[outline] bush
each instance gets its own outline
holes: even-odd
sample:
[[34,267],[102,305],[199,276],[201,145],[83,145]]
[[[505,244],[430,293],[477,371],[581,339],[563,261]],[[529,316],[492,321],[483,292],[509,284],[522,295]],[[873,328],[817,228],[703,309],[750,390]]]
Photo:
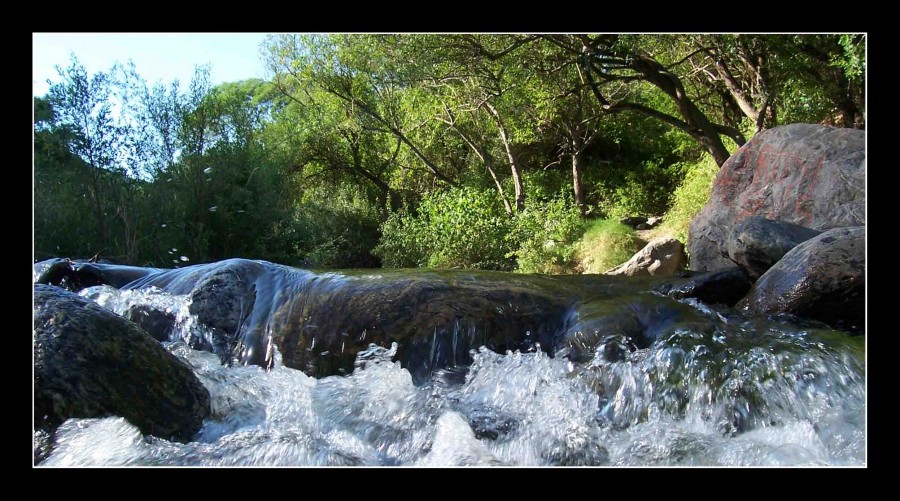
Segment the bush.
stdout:
[[709,155],[705,155],[699,162],[685,166],[686,174],[684,180],[673,193],[671,208],[665,215],[662,223],[653,233],[654,238],[661,236],[671,236],[686,244],[690,222],[695,217],[710,198],[712,186],[719,169],[716,163]]
[[423,198],[417,212],[406,209],[391,214],[381,228],[382,236],[373,253],[380,257],[385,267],[397,267],[473,268],[478,269],[511,270],[515,262],[509,257],[511,240],[509,236],[515,224],[505,212],[494,191],[469,188],[456,188],[428,195]]
[[683,175],[681,164],[672,164],[664,167],[660,161],[645,161],[638,166],[621,174],[621,180],[606,184],[599,185],[596,189],[600,213],[611,219],[619,219],[631,216],[651,216],[663,214],[668,206],[669,196]]
[[571,273],[576,272],[575,247],[585,228],[578,208],[571,199],[571,195],[566,193],[546,201],[532,200],[523,212],[515,217],[515,230],[512,236],[516,250],[513,254],[517,261],[517,271],[525,273],[537,273],[550,274]]
[[635,237],[634,231],[629,227],[621,224],[614,220],[594,220],[577,245],[577,256],[583,273],[602,273],[630,259],[640,248],[639,242]]
[[368,268],[380,266],[380,262],[370,251],[378,242],[380,235],[379,231],[380,217],[376,206],[368,202],[366,197],[355,188],[350,186],[333,188],[319,188],[306,191],[300,203],[296,206],[292,230],[295,256],[303,259],[302,265],[326,268]]

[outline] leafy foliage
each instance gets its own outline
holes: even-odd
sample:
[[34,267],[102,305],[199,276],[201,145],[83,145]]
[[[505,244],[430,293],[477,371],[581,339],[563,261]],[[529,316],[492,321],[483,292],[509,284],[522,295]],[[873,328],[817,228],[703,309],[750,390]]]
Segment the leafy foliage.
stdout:
[[412,267],[465,268],[511,270],[515,262],[508,256],[511,252],[509,234],[513,227],[513,222],[496,199],[487,191],[470,188],[459,188],[435,193],[424,198],[415,213],[409,210],[399,211],[391,214],[382,227],[382,241],[373,251],[387,267]]
[[699,162],[685,166],[686,174],[684,180],[675,190],[672,195],[671,209],[665,214],[662,224],[654,232],[655,236],[668,235],[686,243],[691,220],[697,215],[709,199],[718,168],[713,160],[707,156]]
[[514,230],[510,236],[516,250],[509,255],[515,256],[517,261],[516,271],[527,273],[555,274],[564,273],[573,273],[576,269],[575,252],[577,243],[584,231],[585,225],[578,208],[573,202],[570,193],[566,192],[558,196],[545,201],[532,202],[524,211],[516,216]]
[[300,257],[300,261],[293,264],[323,268],[370,268],[379,267],[381,263],[371,252],[379,242],[380,235],[379,226],[381,222],[379,208],[366,202],[366,198],[358,193],[358,189],[352,186],[345,185],[336,190],[329,190],[318,188],[306,192],[295,210],[290,239],[295,245],[290,254],[295,258]]

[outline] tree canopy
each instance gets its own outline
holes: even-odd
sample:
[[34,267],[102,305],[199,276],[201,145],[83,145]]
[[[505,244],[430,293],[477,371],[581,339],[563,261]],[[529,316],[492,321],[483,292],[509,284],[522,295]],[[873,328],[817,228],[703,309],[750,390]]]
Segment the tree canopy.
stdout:
[[289,35],[269,36],[263,47],[269,78],[212,85],[209,67],[198,67],[188,85],[145,82],[132,63],[90,76],[74,55],[46,95],[34,99],[35,257],[100,255],[135,265],[176,266],[240,256],[308,266],[458,266],[545,272],[566,270],[584,220],[624,215],[662,215],[673,203],[672,194],[693,168],[708,158],[720,167],[735,149],[764,129],[798,121],[865,128],[865,34],[810,35],[623,35],[611,34]]

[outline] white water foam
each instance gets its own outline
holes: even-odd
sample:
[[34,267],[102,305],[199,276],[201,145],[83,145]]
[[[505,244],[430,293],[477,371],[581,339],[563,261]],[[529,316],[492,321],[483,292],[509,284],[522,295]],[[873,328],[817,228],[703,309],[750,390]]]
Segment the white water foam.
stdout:
[[[634,465],[734,466],[739,465],[865,465],[865,405],[864,376],[858,360],[795,335],[772,335],[767,348],[745,344],[721,332],[708,337],[684,331],[611,363],[600,356],[582,367],[541,352],[497,354],[483,348],[475,353],[463,383],[442,383],[440,378],[416,388],[408,371],[392,360],[398,347],[372,347],[359,355],[353,374],[315,379],[279,364],[267,371],[255,366],[223,366],[215,355],[190,349],[182,340],[163,344],[191,367],[210,394],[212,413],[191,443],[181,444],[143,435],[123,418],[69,419],[55,433],[53,450],[41,466],[292,466],[407,465],[411,466]],[[185,298],[154,291],[95,290],[84,294],[110,309],[123,311],[135,301],[172,308],[183,329],[192,329]]]

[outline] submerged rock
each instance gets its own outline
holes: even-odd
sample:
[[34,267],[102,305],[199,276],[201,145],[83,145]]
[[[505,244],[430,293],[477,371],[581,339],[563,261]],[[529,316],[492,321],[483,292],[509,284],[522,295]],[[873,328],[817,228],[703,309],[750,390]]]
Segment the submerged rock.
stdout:
[[173,313],[153,308],[146,305],[134,305],[125,312],[124,317],[133,322],[158,341],[168,341],[176,328],[176,318]]
[[726,247],[729,258],[744,270],[752,281],[756,280],[776,263],[789,251],[801,243],[820,234],[822,232],[782,221],[775,221],[758,216],[752,216],[745,219],[733,227],[727,239]]
[[757,281],[747,298],[738,305],[746,312],[754,314],[788,313],[824,322],[836,328],[857,332],[864,330],[865,314],[865,226],[829,230],[795,247]]
[[397,360],[412,373],[415,382],[423,382],[436,369],[470,364],[470,351],[484,345],[496,351],[542,349],[552,353],[562,334],[564,318],[574,299],[563,293],[566,284],[540,277],[517,277],[484,272],[380,270],[376,272],[316,273],[260,261],[234,259],[221,262],[171,270],[128,284],[128,288],[158,287],[168,293],[191,295],[191,309],[201,324],[214,328],[219,334],[219,346],[194,345],[198,349],[208,349],[240,364],[271,365],[277,346],[284,365],[317,377],[352,372],[356,355],[373,343],[384,347],[398,342]]
[[33,264],[33,283],[55,285],[70,291],[76,292],[88,287],[100,285],[107,285],[118,288],[122,287],[131,282],[162,271],[155,268],[151,268],[73,261],[69,259],[55,258]]
[[604,361],[613,362],[624,360],[629,352],[648,347],[661,336],[680,328],[691,328],[702,332],[712,327],[695,308],[668,299],[650,295],[593,300],[578,306],[566,332],[564,342],[566,356],[573,361],[583,363],[591,360],[598,354]]
[[72,272],[72,261],[65,258],[52,258],[43,261],[37,262],[33,264],[33,283],[38,284],[45,284],[60,285],[63,279]]
[[727,269],[711,272],[702,273],[691,276],[689,280],[675,285],[666,283],[656,287],[654,291],[677,299],[688,298],[696,298],[705,303],[732,306],[742,299],[750,289],[752,285],[746,273],[740,268],[733,267]]
[[750,216],[760,216],[822,231],[838,227],[865,225],[865,131],[807,124],[790,124],[760,132],[726,161],[717,175],[710,200],[691,223],[688,244],[692,270],[707,271],[723,268],[730,264],[725,257],[727,237],[733,226]]
[[[146,276],[127,285],[128,290],[155,286],[171,294],[188,295],[190,299],[189,311],[202,324],[212,330],[210,338],[195,337],[191,339],[190,346],[195,349],[214,352],[225,362],[238,361],[241,337],[247,335],[246,322],[254,310],[256,301],[256,281],[267,269],[267,263],[245,259],[230,259],[219,262],[176,269]],[[249,362],[262,365],[261,360],[254,360]]]
[[538,347],[551,353],[555,350],[570,301],[522,281],[495,282],[482,275],[478,281],[463,273],[421,272],[413,275],[343,276],[337,275],[321,276],[310,282],[299,295],[277,309],[268,324],[272,340],[280,350],[285,364],[316,376],[350,372],[357,353],[372,343],[387,347],[393,342],[400,343],[397,358],[418,383],[428,379],[436,369],[471,364],[470,351],[483,346],[500,353],[510,350],[530,351]]
[[687,264],[687,257],[684,252],[684,245],[676,239],[665,237],[653,240],[626,262],[606,272],[607,275],[622,275],[626,276],[649,275],[663,276],[675,274]]
[[167,439],[187,441],[200,429],[203,419],[210,413],[209,394],[191,370],[135,324],[85,299],[56,287],[38,284],[34,289],[34,424],[37,429],[53,429],[67,419],[113,416],[122,416],[146,433]]

